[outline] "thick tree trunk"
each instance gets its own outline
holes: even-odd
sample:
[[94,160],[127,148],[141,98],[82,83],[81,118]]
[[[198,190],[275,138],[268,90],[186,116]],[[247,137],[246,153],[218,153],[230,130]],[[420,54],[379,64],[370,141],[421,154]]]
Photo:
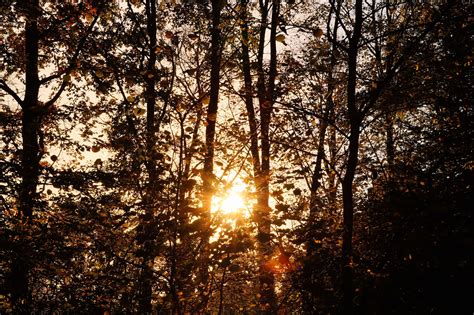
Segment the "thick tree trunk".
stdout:
[[40,131],[40,121],[41,107],[38,101],[39,87],[38,61],[39,35],[37,23],[37,19],[39,12],[38,0],[31,0],[25,5],[28,13],[27,17],[25,35],[25,55],[26,61],[25,88],[25,96],[23,104],[22,133],[23,148],[22,155],[22,181],[20,193],[20,213],[29,220],[31,219],[35,202],[37,185],[39,174],[39,165],[41,146],[39,139]]
[[[25,81],[25,95],[23,103],[22,132],[22,180],[19,193],[19,214],[25,222],[31,222],[37,197],[37,186],[39,178],[39,163],[42,154],[41,127],[41,107],[38,101],[39,89],[38,61],[39,39],[37,20],[40,13],[39,4],[39,0],[29,0],[25,5],[26,18],[25,37],[25,62],[26,66]],[[26,314],[30,312],[31,300],[28,278],[29,267],[28,258],[25,254],[29,252],[27,248],[20,248],[12,267],[11,283],[12,291],[12,299],[15,311],[21,314]]]
[[343,303],[342,305],[344,314],[352,314],[353,310],[352,299],[353,301],[353,268],[352,259],[353,251],[352,247],[353,227],[353,211],[354,207],[353,202],[353,187],[352,187],[358,161],[359,137],[359,124],[355,123],[351,127],[351,131],[349,147],[349,153],[346,171],[342,184],[343,198],[343,228],[342,251],[342,283]]

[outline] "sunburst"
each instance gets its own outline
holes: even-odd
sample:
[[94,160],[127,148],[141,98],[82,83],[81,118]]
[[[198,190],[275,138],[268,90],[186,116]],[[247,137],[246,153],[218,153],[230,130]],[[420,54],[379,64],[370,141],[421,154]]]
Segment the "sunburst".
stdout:
[[240,181],[235,181],[230,188],[227,189],[222,196],[215,196],[213,203],[213,211],[218,211],[224,214],[234,214],[243,211],[246,207],[246,201],[244,197],[244,192],[246,187],[245,184]]

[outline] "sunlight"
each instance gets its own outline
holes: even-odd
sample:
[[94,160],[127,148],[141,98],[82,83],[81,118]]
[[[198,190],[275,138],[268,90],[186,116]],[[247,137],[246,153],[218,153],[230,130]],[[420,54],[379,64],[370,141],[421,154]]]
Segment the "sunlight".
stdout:
[[223,199],[220,209],[221,207],[222,212],[227,213],[232,213],[237,211],[240,209],[244,208],[245,204],[245,203],[242,197],[238,192],[232,191]]
[[243,193],[245,189],[245,184],[240,181],[235,181],[233,185],[221,196],[216,196],[213,201],[213,205],[212,208],[214,212],[220,211],[223,214],[233,214],[241,211],[246,208],[246,202],[243,196]]

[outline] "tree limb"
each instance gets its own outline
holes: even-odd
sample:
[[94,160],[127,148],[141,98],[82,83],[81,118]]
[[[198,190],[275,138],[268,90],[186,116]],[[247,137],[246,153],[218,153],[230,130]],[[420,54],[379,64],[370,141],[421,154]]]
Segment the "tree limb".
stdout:
[[13,97],[18,104],[22,107],[23,107],[23,102],[16,92],[11,89],[6,82],[2,79],[0,79],[0,89],[4,90],[6,93]]

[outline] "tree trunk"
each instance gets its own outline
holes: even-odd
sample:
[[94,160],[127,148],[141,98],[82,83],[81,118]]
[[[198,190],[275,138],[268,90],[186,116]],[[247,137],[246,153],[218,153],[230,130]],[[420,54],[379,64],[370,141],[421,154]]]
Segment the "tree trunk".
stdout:
[[208,248],[209,239],[211,235],[211,207],[214,190],[214,176],[213,171],[215,134],[219,96],[220,80],[221,42],[220,20],[222,1],[216,0],[212,0],[212,17],[211,40],[211,69],[210,88],[209,103],[207,111],[206,124],[206,140],[205,138],[206,149],[202,179],[203,179],[203,195],[202,199],[204,220],[204,227],[202,243],[202,258],[200,264],[201,269],[200,274],[202,283],[207,283],[208,277],[209,257]]
[[353,266],[352,262],[353,250],[352,246],[353,228],[353,214],[354,210],[353,197],[353,182],[356,171],[358,160],[359,142],[361,119],[360,114],[357,108],[356,99],[357,71],[357,63],[358,47],[362,29],[362,0],[357,0],[355,6],[355,22],[353,32],[349,42],[348,61],[347,103],[348,114],[350,125],[349,148],[346,170],[343,180],[342,186],[343,196],[343,228],[342,251],[342,309],[344,314],[353,314]]
[[352,185],[356,170],[358,159],[359,137],[359,125],[355,123],[351,128],[349,148],[349,153],[346,171],[342,184],[343,198],[343,229],[342,252],[342,283],[343,303],[342,305],[344,314],[352,314],[353,310],[352,300],[353,300],[353,269],[352,259],[353,251],[352,247],[353,227],[353,211],[354,207],[353,202],[353,189]]
[[[321,186],[320,180],[322,176],[322,162],[325,155],[324,150],[324,146],[326,138],[326,133],[331,115],[334,113],[334,107],[333,94],[335,85],[334,80],[333,73],[336,63],[336,45],[333,44],[331,48],[331,55],[327,81],[327,95],[325,101],[325,109],[323,114],[323,118],[320,122],[320,126],[319,130],[318,139],[317,153],[314,170],[312,176],[310,191],[310,224],[313,222],[317,214],[318,194],[319,187]],[[332,38],[337,38],[338,22],[337,16],[339,15],[341,3],[338,0],[335,13],[334,25],[331,30],[329,26],[329,22],[327,31],[332,33]],[[307,256],[311,256],[313,254],[315,242],[314,243],[313,233],[307,243]],[[332,10],[329,16],[329,21],[332,19]]]
[[[38,59],[39,41],[39,35],[37,21],[40,10],[38,0],[30,0],[25,5],[26,18],[25,37],[25,62],[26,66],[25,81],[25,95],[23,103],[22,132],[22,180],[19,195],[19,214],[24,222],[31,222],[34,208],[36,203],[37,195],[37,186],[39,178],[39,163],[42,154],[41,127],[41,107],[38,101],[39,89]],[[27,248],[20,248],[12,268],[12,299],[15,311],[21,314],[25,314],[30,312],[31,302],[30,292],[28,284],[28,258],[24,254],[29,252]]]
[[256,116],[253,101],[253,90],[250,64],[249,49],[249,39],[248,16],[247,8],[248,0],[241,0],[241,14],[240,18],[242,22],[241,26],[242,44],[242,60],[245,94],[245,100],[250,132],[250,148],[252,159],[254,178],[260,176],[261,166],[258,144],[258,134]]
[[156,243],[155,236],[154,209],[158,181],[155,148],[156,143],[155,126],[156,90],[155,86],[157,73],[155,65],[156,61],[157,28],[156,23],[156,5],[155,0],[147,0],[145,9],[147,20],[147,33],[149,40],[149,57],[145,79],[145,94],[147,110],[146,121],[146,167],[148,175],[147,191],[144,199],[145,215],[141,224],[143,225],[141,242],[143,258],[142,265],[142,270],[139,281],[138,299],[140,312],[144,314],[152,314],[152,303],[153,269],[155,254],[154,244]]
[[275,95],[275,79],[277,74],[276,45],[276,37],[280,5],[280,1],[272,1],[272,14],[270,36],[270,61],[268,79],[268,83],[266,86],[263,67],[263,50],[265,39],[266,25],[268,10],[268,3],[267,1],[261,9],[262,15],[260,34],[260,42],[258,54],[259,77],[258,78],[258,92],[260,111],[261,160],[261,173],[256,177],[257,197],[257,203],[255,211],[255,216],[258,229],[257,235],[259,256],[260,258],[259,277],[260,309],[262,313],[267,314],[274,313],[277,308],[277,301],[275,291],[275,282],[273,271],[268,268],[266,264],[273,254],[274,249],[271,240],[271,209],[269,205],[270,163],[270,146],[269,131],[271,120],[271,116]]

